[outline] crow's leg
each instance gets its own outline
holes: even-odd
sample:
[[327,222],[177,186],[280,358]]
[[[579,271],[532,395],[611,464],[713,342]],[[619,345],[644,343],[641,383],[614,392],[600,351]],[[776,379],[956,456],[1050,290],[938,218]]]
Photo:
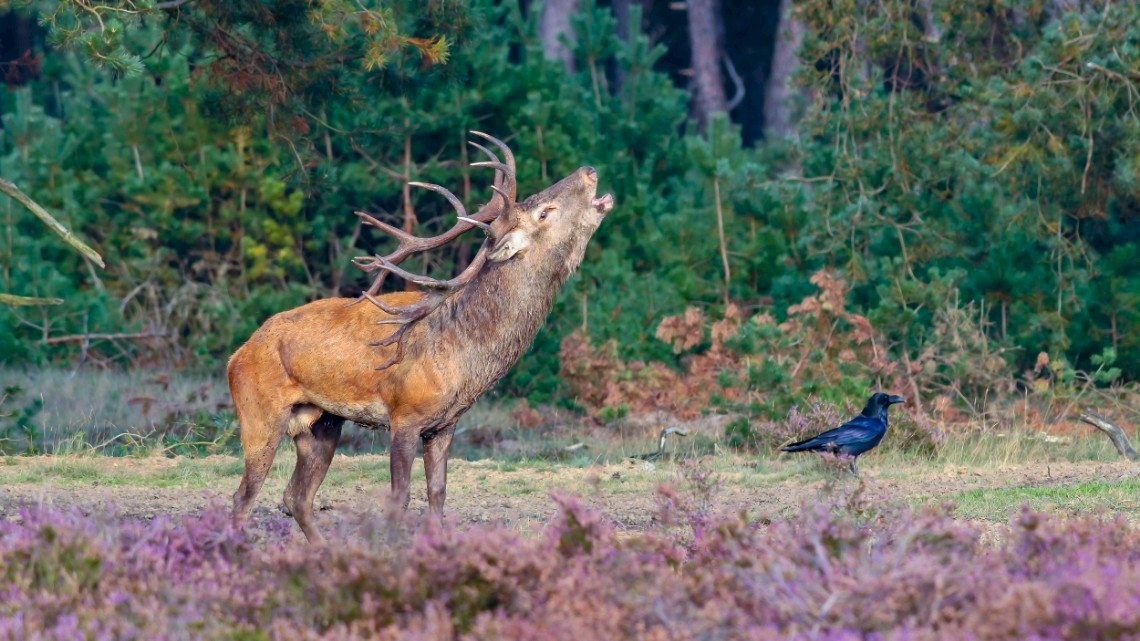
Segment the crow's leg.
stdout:
[[856,463],[857,461],[857,457],[852,457],[850,465],[850,469],[854,476],[858,477],[859,475]]

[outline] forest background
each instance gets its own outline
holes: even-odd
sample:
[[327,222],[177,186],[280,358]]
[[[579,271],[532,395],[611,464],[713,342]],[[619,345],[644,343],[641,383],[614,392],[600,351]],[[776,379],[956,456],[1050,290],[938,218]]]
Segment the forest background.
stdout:
[[[61,306],[0,307],[0,363],[11,367],[169,368],[219,375],[229,354],[270,315],[321,296],[356,296],[367,283],[349,259],[383,250],[387,241],[362,231],[353,212],[360,209],[425,235],[451,225],[449,205],[429,192],[406,188],[408,179],[440,183],[474,206],[488,199],[490,176],[467,165],[466,131],[480,129],[508,140],[519,160],[520,193],[533,193],[583,164],[592,164],[617,202],[532,348],[493,395],[579,411],[602,421],[653,408],[685,419],[716,411],[744,417],[729,433],[747,441],[757,421],[778,419],[807,397],[849,403],[882,386],[910,396],[919,413],[950,422],[1004,405],[1046,424],[1063,418],[1083,394],[1122,392],[1140,376],[1140,86],[1140,5],[1097,0],[728,0],[368,1],[227,0],[0,2],[0,177],[19,186],[102,254],[105,270],[72,252],[15,201],[0,198],[0,292],[65,300]],[[435,275],[456,273],[473,257],[475,234],[414,266]]]

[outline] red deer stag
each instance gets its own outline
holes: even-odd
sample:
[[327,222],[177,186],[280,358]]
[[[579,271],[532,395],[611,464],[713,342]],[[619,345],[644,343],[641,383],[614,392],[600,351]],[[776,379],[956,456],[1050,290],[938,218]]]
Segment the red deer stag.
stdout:
[[[327,472],[346,419],[370,428],[385,428],[391,431],[391,486],[395,502],[406,509],[417,440],[423,440],[429,510],[440,514],[445,500],[447,458],[457,419],[518,362],[545,320],[558,290],[581,262],[588,241],[614,204],[609,194],[597,198],[597,172],[586,166],[521,203],[516,203],[515,159],[505,143],[481,132],[471,132],[496,146],[504,158],[475,143],[470,143],[491,159],[471,165],[496,169],[492,200],[469,218],[458,197],[437,184],[410,183],[442,194],[458,212],[459,220],[448,232],[432,238],[419,238],[358,211],[364,222],[398,238],[399,246],[391,255],[356,258],[353,264],[367,272],[379,272],[374,283],[359,299],[325,298],[276,315],[266,321],[230,359],[226,373],[238,416],[246,467],[234,500],[234,520],[245,521],[285,433],[294,439],[298,459],[283,500],[311,544],[325,542],[311,514],[314,497]],[[415,253],[441,246],[477,226],[489,235],[474,260],[459,276],[445,282],[408,273],[395,265]],[[396,274],[427,291],[378,294],[387,273]]]

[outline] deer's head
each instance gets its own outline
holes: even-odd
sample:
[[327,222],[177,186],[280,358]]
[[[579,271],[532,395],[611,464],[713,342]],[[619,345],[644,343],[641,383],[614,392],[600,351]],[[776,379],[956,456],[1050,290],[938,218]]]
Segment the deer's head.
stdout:
[[613,205],[613,198],[609,193],[597,198],[598,177],[596,170],[591,167],[582,167],[557,183],[517,204],[510,207],[491,224],[491,234],[494,241],[488,254],[488,261],[499,262],[511,260],[534,261],[565,260],[566,275],[573,271],[581,260],[587,243]]
[[[493,151],[474,141],[468,143],[490,158],[470,165],[495,169],[492,199],[470,218],[459,198],[441,185],[413,182],[408,184],[438,192],[450,202],[458,214],[456,225],[443,234],[430,238],[420,238],[362,212],[357,212],[364,222],[397,238],[401,242],[395,251],[385,256],[357,257],[352,262],[365,272],[380,272],[371,287],[362,294],[361,299],[367,299],[392,317],[378,321],[382,324],[400,325],[399,330],[374,344],[378,346],[399,345],[398,352],[378,369],[390,367],[402,358],[403,338],[412,325],[430,314],[452,296],[472,283],[490,267],[511,265],[510,274],[518,275],[520,269],[526,273],[530,283],[546,290],[550,298],[582,261],[587,243],[613,205],[613,198],[609,193],[597,198],[598,175],[593,167],[582,167],[557,183],[520,203],[516,201],[517,186],[514,154],[505,143],[485,133],[473,131],[474,135],[490,143],[502,154],[502,159]],[[482,228],[488,235],[487,241],[464,271],[453,279],[443,281],[410,273],[396,266],[410,255],[446,244],[471,228]],[[415,303],[398,307],[389,305],[376,297],[387,273],[395,274],[426,289],[424,295]]]

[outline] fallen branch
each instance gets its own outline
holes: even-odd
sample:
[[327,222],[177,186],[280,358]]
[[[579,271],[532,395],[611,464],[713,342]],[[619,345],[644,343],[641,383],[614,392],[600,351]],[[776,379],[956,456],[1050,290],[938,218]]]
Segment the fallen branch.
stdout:
[[666,427],[661,432],[659,438],[659,444],[658,455],[664,453],[666,441],[667,437],[672,434],[677,434],[680,436],[688,436],[689,432],[687,429],[676,427]]
[[1108,435],[1118,452],[1123,456],[1132,461],[1140,460],[1140,456],[1130,443],[1123,429],[1103,416],[1091,410],[1085,410],[1078,414],[1079,420],[1093,426]]
[[43,342],[47,344],[54,344],[68,342],[86,342],[96,340],[121,340],[161,337],[166,336],[168,332],[140,332],[138,333],[111,333],[113,334],[102,333],[71,335],[46,338]]
[[97,252],[77,237],[68,229],[56,219],[45,209],[25,194],[14,184],[0,178],[0,192],[10,197],[22,205],[41,220],[49,229],[57,235],[67,244],[100,267],[105,267],[104,261]]
[[659,438],[659,446],[656,452],[628,457],[632,460],[649,461],[665,457],[666,453],[665,450],[666,440],[669,435],[676,434],[682,436],[688,436],[689,432],[687,429],[678,427],[666,427],[661,432]]

